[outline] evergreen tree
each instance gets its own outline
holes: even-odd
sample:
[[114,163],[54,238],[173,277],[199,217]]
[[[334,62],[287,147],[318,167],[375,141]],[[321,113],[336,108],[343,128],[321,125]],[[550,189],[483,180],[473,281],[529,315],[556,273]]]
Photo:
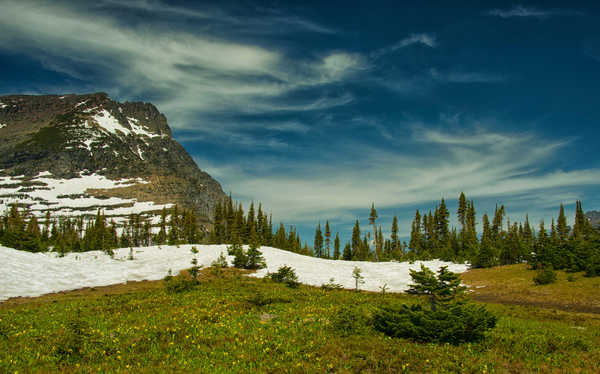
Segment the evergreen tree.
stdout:
[[422,253],[422,243],[423,237],[422,239],[421,224],[421,216],[419,210],[416,210],[415,217],[412,223],[411,233],[410,236],[409,247],[414,254],[419,255]]
[[353,228],[351,240],[351,250],[352,258],[350,259],[358,258],[360,257],[362,244],[361,238],[361,234],[359,221],[360,220],[356,219],[355,224]]
[[317,227],[315,232],[314,245],[314,250],[315,256],[320,258],[324,256],[323,247],[323,238],[320,226],[320,222]]
[[340,242],[339,235],[337,232],[334,241],[334,248],[333,259],[335,260],[339,260],[340,258]]
[[373,226],[374,242],[374,249],[375,261],[379,261],[379,257],[378,250],[379,246],[378,241],[377,229],[376,224],[376,220],[378,217],[378,215],[373,202],[372,204],[369,217],[369,223]]
[[467,205],[467,203],[465,195],[462,191],[459,197],[458,209],[457,212],[458,220],[461,226],[461,232],[465,233],[466,229]]
[[482,234],[480,247],[479,251],[472,264],[475,268],[483,268],[495,266],[497,263],[494,247],[494,241],[492,235],[492,230],[490,227],[489,220],[487,214],[483,214],[483,230]]
[[395,215],[394,215],[391,228],[391,249],[392,253],[395,253],[400,250],[400,244],[398,232],[399,231],[398,224],[397,216]]
[[331,232],[328,220],[326,220],[325,231],[324,236],[325,234],[325,241],[326,257],[330,257],[331,253],[330,250],[331,236]]
[[351,244],[350,243],[346,243],[346,244],[343,251],[342,258],[343,260],[350,261],[352,260],[354,256],[353,256]]
[[156,239],[157,244],[162,245],[166,243],[167,235],[166,231],[166,227],[167,211],[165,207],[163,207],[160,218],[160,228],[158,233]]
[[558,234],[560,238],[560,239],[563,243],[568,239],[569,231],[565,214],[563,204],[560,204],[559,217],[558,216],[557,227]]

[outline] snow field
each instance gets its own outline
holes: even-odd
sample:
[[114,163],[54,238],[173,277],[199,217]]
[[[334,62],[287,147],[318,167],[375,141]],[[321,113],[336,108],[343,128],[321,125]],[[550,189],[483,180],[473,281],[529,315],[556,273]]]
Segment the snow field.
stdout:
[[[77,253],[70,253],[61,258],[55,253],[31,253],[0,246],[0,301],[19,296],[38,296],[43,294],[82,288],[124,283],[128,281],[157,280],[164,278],[170,269],[174,275],[180,271],[191,267],[191,258],[196,257],[200,265],[209,266],[222,253],[226,255],[230,264],[234,258],[227,255],[227,245],[195,245],[199,252],[195,255],[191,253],[192,244],[179,246],[156,246],[133,248],[134,260],[128,260],[130,248],[117,249],[113,258],[100,251]],[[345,288],[354,288],[353,270],[355,266],[361,268],[365,283],[359,287],[364,290],[377,291],[387,283],[387,291],[396,292],[404,291],[411,282],[409,269],[420,269],[421,263],[435,271],[441,266],[447,265],[452,272],[463,272],[467,270],[467,265],[450,263],[439,261],[419,261],[414,263],[337,261],[314,258],[270,247],[261,247],[268,268],[260,270],[250,276],[263,277],[269,272],[276,272],[280,266],[287,265],[294,268],[301,283],[316,286],[328,283],[331,277]]]

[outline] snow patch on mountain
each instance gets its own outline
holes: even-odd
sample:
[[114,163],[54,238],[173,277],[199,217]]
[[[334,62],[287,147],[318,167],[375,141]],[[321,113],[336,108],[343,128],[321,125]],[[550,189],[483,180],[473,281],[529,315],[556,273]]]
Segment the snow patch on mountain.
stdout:
[[97,114],[92,117],[100,126],[108,132],[116,135],[120,132],[126,135],[131,134],[131,131],[120,124],[118,120],[108,111],[104,109]]
[[[0,214],[4,214],[14,204],[27,205],[33,214],[42,218],[47,210],[52,210],[59,216],[77,216],[83,214],[94,214],[98,208],[102,208],[107,216],[126,216],[133,213],[137,214],[150,211],[172,208],[173,204],[156,204],[152,202],[140,202],[133,198],[128,199],[113,197],[94,197],[85,192],[89,189],[110,189],[129,186],[136,184],[150,183],[140,178],[113,180],[94,173],[86,175],[82,172],[78,178],[66,179],[55,179],[50,172],[45,171],[30,179],[24,176],[0,177]],[[126,218],[125,217],[115,219],[118,222]]]
[[[227,245],[195,245],[199,252],[196,256],[191,253],[192,244],[178,246],[156,246],[133,248],[133,260],[128,260],[130,248],[117,249],[113,258],[100,251],[67,254],[64,258],[58,257],[56,253],[30,253],[0,246],[0,301],[19,296],[38,296],[43,294],[87,287],[95,287],[134,281],[162,279],[171,270],[174,274],[191,267],[191,258],[196,257],[199,265],[209,266],[222,253],[227,254]],[[469,267],[464,264],[455,264],[436,260],[430,261],[418,261],[412,264],[405,262],[367,262],[328,260],[301,255],[271,247],[262,247],[261,250],[266,261],[267,267],[250,276],[263,277],[269,272],[275,272],[281,265],[288,265],[295,269],[301,283],[317,286],[327,283],[333,277],[335,282],[341,284],[346,288],[354,288],[354,280],[351,275],[355,266],[361,268],[365,283],[359,288],[370,291],[380,291],[380,287],[387,285],[387,290],[393,292],[403,292],[412,282],[409,269],[419,270],[422,264],[436,272],[441,266],[448,266],[451,272],[465,272]],[[227,261],[231,264],[233,258],[229,255]]]

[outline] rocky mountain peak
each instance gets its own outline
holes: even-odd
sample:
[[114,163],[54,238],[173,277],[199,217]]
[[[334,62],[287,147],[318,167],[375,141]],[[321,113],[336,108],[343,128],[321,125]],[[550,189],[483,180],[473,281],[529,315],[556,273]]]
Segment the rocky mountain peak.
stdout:
[[[77,184],[79,179],[90,176],[112,181],[137,181],[126,186],[90,185],[84,183],[86,188],[80,193],[90,197],[133,199],[138,203],[153,202],[161,206],[178,204],[193,208],[207,221],[217,201],[225,196],[218,182],[200,169],[182,146],[173,139],[165,116],[153,104],[138,102],[117,102],[110,99],[106,93],[32,96],[24,95],[0,96],[0,177],[11,178],[6,185],[22,184],[21,188],[9,190],[0,183],[0,199],[15,201],[44,211],[43,204],[30,204],[27,199],[20,201],[14,196],[33,183],[42,176]],[[49,205],[44,208],[58,208]]]

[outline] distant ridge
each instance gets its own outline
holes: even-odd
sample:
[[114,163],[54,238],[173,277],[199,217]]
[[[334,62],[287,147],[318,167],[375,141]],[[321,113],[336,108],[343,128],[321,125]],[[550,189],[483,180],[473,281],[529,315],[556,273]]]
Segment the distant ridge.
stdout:
[[585,213],[585,217],[589,220],[593,227],[597,229],[600,229],[600,211],[589,211]]

